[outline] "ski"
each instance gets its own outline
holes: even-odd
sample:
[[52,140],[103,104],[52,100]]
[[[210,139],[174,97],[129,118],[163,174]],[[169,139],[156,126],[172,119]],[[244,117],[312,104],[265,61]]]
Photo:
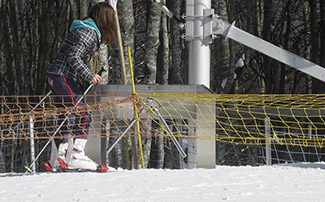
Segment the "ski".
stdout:
[[[0,177],[14,177],[25,176],[36,175],[40,174],[39,172],[35,172],[31,173],[32,172],[19,173],[15,172],[11,172],[9,173],[0,173]],[[44,173],[46,173],[45,171]]]
[[68,166],[62,159],[59,158],[57,159],[60,165],[57,169],[53,169],[51,165],[46,162],[42,161],[42,164],[44,168],[47,172],[94,172],[101,173],[114,172],[118,171],[114,168],[103,165],[98,165],[98,167],[96,170],[86,169],[69,169]]
[[45,171],[43,173],[42,171],[38,172],[27,171],[25,172],[20,172],[0,173],[0,177],[12,177],[27,176],[43,174],[64,173],[88,173],[86,172],[93,173],[106,173],[117,172],[117,169],[107,166],[101,165],[100,164],[96,170],[82,169],[68,169],[68,167],[62,159],[58,158],[57,161],[58,159],[60,166],[54,170],[50,164],[44,161],[41,162]]

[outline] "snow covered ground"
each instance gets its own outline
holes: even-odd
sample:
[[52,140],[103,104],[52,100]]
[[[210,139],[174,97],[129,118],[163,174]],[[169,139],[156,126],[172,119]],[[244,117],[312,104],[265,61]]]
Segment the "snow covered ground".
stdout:
[[172,170],[157,170],[149,169],[128,171],[124,170],[108,173],[45,173],[37,175],[20,176],[12,177],[0,177],[0,201],[85,201],[97,202],[98,201],[112,201],[116,202],[121,201],[181,201],[192,202],[203,201],[245,201],[249,202],[272,201],[276,202],[281,201],[286,202],[293,201],[298,202],[315,201],[325,201],[325,163],[313,163],[311,164],[298,164],[279,166],[273,166],[251,167],[250,166],[240,167],[218,166],[214,169]]

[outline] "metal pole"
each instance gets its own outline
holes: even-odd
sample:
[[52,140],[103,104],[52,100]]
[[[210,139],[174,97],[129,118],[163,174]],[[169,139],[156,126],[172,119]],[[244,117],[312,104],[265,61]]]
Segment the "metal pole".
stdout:
[[187,0],[187,14],[188,18],[193,18],[194,22],[194,36],[192,41],[190,41],[189,46],[190,50],[189,51],[190,64],[189,65],[189,84],[193,84],[198,85],[203,84],[210,89],[210,48],[208,43],[204,39],[203,34],[204,9],[211,9],[211,0]]
[[[207,20],[205,15],[208,10],[211,10],[211,0],[186,0],[186,40],[189,41],[189,84],[196,85],[203,85],[210,89],[210,49],[209,44],[211,41],[211,36],[204,36],[204,26]],[[197,160],[191,164],[191,167],[196,168],[196,167],[209,168],[215,168],[215,133],[214,129],[210,129],[206,130],[201,128],[197,128],[195,135],[202,134],[209,134],[210,138],[209,140],[198,139],[192,140],[194,147],[188,147],[188,159]],[[202,117],[198,117],[196,122],[203,125],[206,124]]]
[[265,144],[266,160],[267,165],[272,165],[271,146],[271,142],[270,137],[271,139],[270,128],[270,121],[268,117],[265,117],[265,133],[266,139]]
[[[31,157],[31,161],[35,161],[35,151],[34,136],[34,123],[33,118],[31,115],[29,119],[30,125],[30,149]],[[36,167],[34,163],[31,168],[32,171],[35,172],[36,172]]]

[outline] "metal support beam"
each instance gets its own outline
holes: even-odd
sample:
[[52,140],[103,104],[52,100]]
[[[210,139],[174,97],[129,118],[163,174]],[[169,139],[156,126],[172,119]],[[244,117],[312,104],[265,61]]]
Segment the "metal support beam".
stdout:
[[[325,69],[318,65],[299,56],[284,49],[276,46],[262,39],[248,33],[236,27],[235,28],[235,23],[230,24],[224,21],[215,15],[210,15],[205,18],[214,18],[211,22],[205,24],[204,33],[204,37],[212,38],[216,35],[222,35],[226,37],[234,40],[244,45],[262,53],[276,60],[294,68],[311,76],[324,82],[325,80]],[[212,13],[211,10],[210,8],[210,13]]]

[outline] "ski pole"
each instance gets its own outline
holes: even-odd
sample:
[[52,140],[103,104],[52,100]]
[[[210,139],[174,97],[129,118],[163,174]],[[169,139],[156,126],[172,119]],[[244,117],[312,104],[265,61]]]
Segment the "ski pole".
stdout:
[[[187,155],[177,140],[174,136],[172,131],[171,130],[163,117],[157,108],[152,102],[148,101],[147,104],[158,116],[161,121],[165,127],[165,128],[169,134],[169,136],[174,144],[176,148],[180,154],[183,158],[186,158]],[[154,101],[156,105],[160,106],[160,104],[156,99],[152,98],[148,98],[146,99]]]
[[186,158],[187,155],[186,154],[177,140],[173,135],[173,133],[166,122],[162,115],[160,113],[158,109],[154,108],[153,109],[157,114],[165,127],[169,134],[172,141],[180,154],[183,158]]
[[[68,115],[61,123],[57,129],[45,145],[39,153],[34,160],[30,165],[29,167],[25,167],[28,171],[32,170],[30,168],[33,166],[40,156],[44,151],[51,141],[61,128],[67,120],[68,119]],[[84,93],[79,99],[75,105],[73,107],[73,111],[76,108],[85,96],[94,85],[95,84],[91,83]]]
[[[123,132],[119,137],[115,138],[111,144],[106,150],[106,153],[110,153],[111,151],[115,146],[125,135],[132,127],[136,122],[136,118],[133,118],[129,125]],[[142,108],[141,106],[139,115],[146,112],[147,111],[143,106]]]
[[131,128],[136,122],[136,120],[134,117],[133,119],[129,125],[125,130],[119,137],[115,138],[113,142],[111,144],[106,150],[106,153],[110,153],[111,151],[115,146],[125,135]]

